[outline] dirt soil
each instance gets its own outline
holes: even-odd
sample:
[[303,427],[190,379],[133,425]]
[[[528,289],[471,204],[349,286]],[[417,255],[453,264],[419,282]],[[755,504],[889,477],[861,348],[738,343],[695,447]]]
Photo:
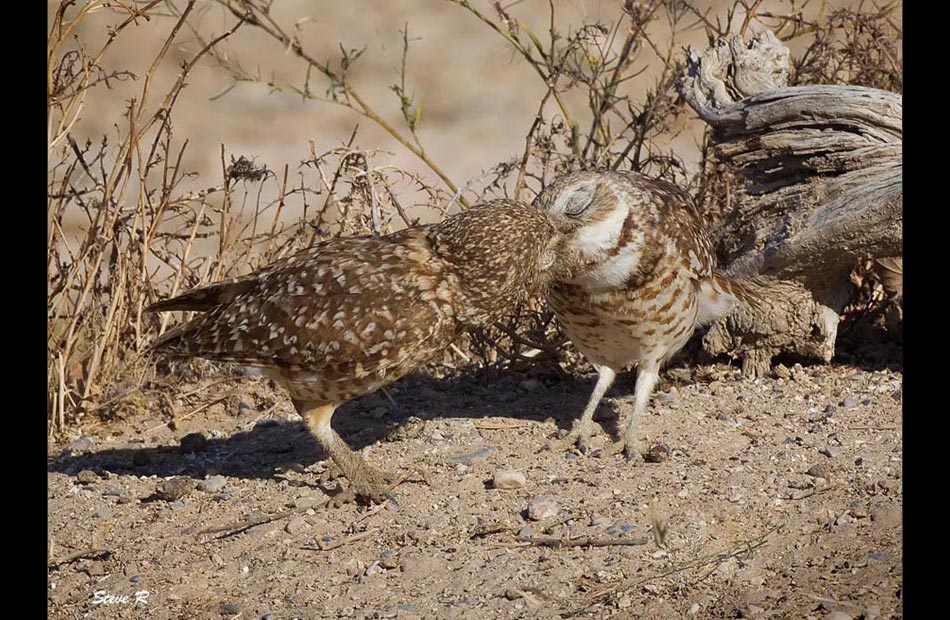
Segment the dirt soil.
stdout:
[[[636,463],[544,448],[581,412],[594,378],[483,372],[443,381],[416,374],[391,387],[395,410],[382,394],[367,396],[338,410],[333,422],[347,441],[375,464],[410,474],[387,504],[371,507],[325,505],[339,482],[319,482],[328,464],[284,395],[261,377],[181,386],[173,429],[161,412],[83,430],[85,435],[50,450],[48,476],[50,555],[48,606],[49,618],[227,618],[279,620],[329,618],[726,618],[846,620],[902,618],[902,469],[901,372],[844,365],[779,368],[775,377],[744,381],[735,367],[713,365],[667,370],[642,427],[646,441],[656,462]],[[597,416],[615,434],[617,418],[632,409],[633,376],[624,375]],[[500,470],[518,470],[525,480],[519,488],[494,489],[492,478]],[[213,405],[189,412],[189,389]],[[552,538],[578,546],[540,546]]]

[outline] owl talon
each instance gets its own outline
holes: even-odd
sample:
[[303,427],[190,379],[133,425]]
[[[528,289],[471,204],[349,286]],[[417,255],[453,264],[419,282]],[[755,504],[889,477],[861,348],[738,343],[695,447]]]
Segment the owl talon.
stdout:
[[585,422],[582,420],[576,420],[572,426],[572,430],[559,441],[553,442],[549,445],[552,450],[570,451],[576,448],[582,455],[587,456],[591,454],[590,438],[593,431],[603,434],[604,432],[599,423],[591,421]]
[[634,439],[623,438],[613,443],[601,452],[599,456],[606,457],[613,456],[622,453],[626,461],[635,464],[643,463],[643,458],[639,449],[639,442]]
[[388,500],[397,503],[395,497],[390,491],[403,480],[392,474],[369,468],[365,466],[351,476],[346,476],[350,483],[348,488],[335,496],[331,502],[332,506],[338,508],[350,503],[369,504],[382,503]]
[[330,463],[325,471],[320,475],[319,480],[320,483],[324,483],[331,482],[345,476],[342,470],[334,463]]

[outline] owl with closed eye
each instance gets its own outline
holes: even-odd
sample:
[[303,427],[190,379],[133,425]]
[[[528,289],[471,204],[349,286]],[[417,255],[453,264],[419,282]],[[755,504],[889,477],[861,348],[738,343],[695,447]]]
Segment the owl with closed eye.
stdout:
[[748,285],[732,280],[716,268],[715,254],[701,215],[689,195],[673,184],[633,172],[580,172],[563,176],[544,189],[535,202],[561,232],[559,256],[567,267],[548,289],[547,299],[571,340],[597,370],[598,379],[587,405],[565,440],[565,446],[588,452],[595,410],[620,370],[637,368],[633,410],[618,439],[604,454],[624,453],[630,460],[639,457],[637,422],[645,413],[662,365],[684,346],[698,326],[719,320],[742,302],[755,303],[756,295]]

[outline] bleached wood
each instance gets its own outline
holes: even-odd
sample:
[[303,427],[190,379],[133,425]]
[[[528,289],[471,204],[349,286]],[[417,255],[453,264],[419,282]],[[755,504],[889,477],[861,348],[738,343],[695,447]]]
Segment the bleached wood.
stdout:
[[717,158],[738,173],[745,183],[729,201],[729,209],[717,215],[720,232],[717,250],[727,272],[736,277],[757,275],[765,285],[762,308],[740,312],[715,325],[703,342],[710,353],[728,353],[743,357],[745,373],[754,376],[768,371],[772,356],[785,352],[829,362],[833,355],[838,316],[849,296],[848,272],[863,258],[902,255],[902,95],[858,86],[828,85],[787,86],[789,51],[771,32],[762,33],[747,43],[737,36],[724,40],[700,54],[690,49],[679,91],[700,117],[710,125]]

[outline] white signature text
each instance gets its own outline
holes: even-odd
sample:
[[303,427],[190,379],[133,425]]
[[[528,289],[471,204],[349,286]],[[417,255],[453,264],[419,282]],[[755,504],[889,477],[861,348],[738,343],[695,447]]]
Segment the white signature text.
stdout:
[[100,590],[93,593],[91,604],[96,605],[105,605],[132,604],[137,605],[142,604],[146,604],[150,593],[146,590],[137,591],[131,595],[111,594],[104,590]]

